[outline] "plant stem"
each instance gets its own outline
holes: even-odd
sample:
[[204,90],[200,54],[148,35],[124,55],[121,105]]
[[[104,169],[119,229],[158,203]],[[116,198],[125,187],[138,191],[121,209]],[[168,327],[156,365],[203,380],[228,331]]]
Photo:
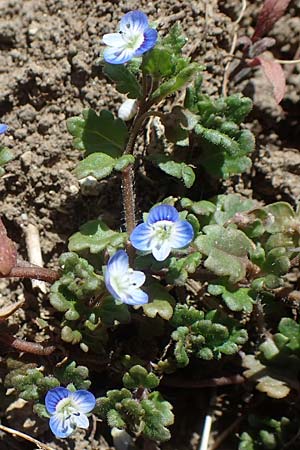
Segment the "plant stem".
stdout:
[[33,266],[17,266],[12,268],[8,275],[0,275],[0,278],[29,278],[48,282],[52,284],[60,278],[60,274],[56,271],[53,270],[31,265]]
[[135,227],[136,222],[135,219],[135,202],[134,179],[134,175],[133,166],[129,164],[122,172],[122,184],[123,204],[124,208],[126,225],[126,229],[129,234],[132,232]]
[[55,346],[48,346],[44,347],[40,344],[23,340],[15,337],[7,333],[2,333],[1,331],[0,337],[0,341],[5,345],[15,349],[21,352],[34,354],[41,356],[48,356],[54,352],[56,348]]
[[[135,227],[136,223],[135,216],[135,201],[134,178],[134,174],[133,165],[128,165],[122,172],[122,188],[123,204],[125,215],[126,229],[129,234],[132,232]],[[132,125],[131,130],[127,144],[124,151],[124,154],[132,154],[133,152],[136,139],[144,122],[148,117],[153,116],[157,116],[161,117],[165,114],[158,112],[154,111],[150,111],[142,113],[142,110],[136,117]]]

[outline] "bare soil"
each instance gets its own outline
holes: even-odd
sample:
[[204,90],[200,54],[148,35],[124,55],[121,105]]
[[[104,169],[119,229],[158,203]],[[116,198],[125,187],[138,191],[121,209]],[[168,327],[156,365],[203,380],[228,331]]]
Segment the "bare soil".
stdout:
[[[106,81],[99,65],[102,35],[115,29],[120,17],[129,10],[142,9],[165,33],[174,22],[180,22],[189,40],[186,46],[186,53],[206,66],[204,77],[204,90],[211,95],[220,95],[227,58],[233,37],[235,21],[241,8],[241,1],[167,0],[163,1],[129,0],[0,0],[0,121],[9,124],[9,132],[2,138],[5,144],[13,150],[16,159],[7,165],[6,175],[0,179],[0,212],[9,234],[18,245],[20,254],[27,259],[24,231],[30,222],[39,228],[45,266],[56,266],[58,256],[67,249],[67,239],[86,221],[101,215],[110,226],[119,227],[123,220],[119,180],[103,181],[96,196],[83,195],[72,171],[81,154],[72,147],[71,138],[66,129],[66,118],[80,114],[84,108],[116,110],[123,98]],[[287,77],[287,93],[280,106],[276,105],[269,86],[259,70],[253,71],[249,78],[236,85],[230,85],[230,92],[241,92],[253,98],[255,104],[247,125],[256,134],[257,142],[252,173],[223,184],[223,190],[240,192],[267,202],[283,199],[296,205],[300,198],[300,156],[299,152],[300,64],[283,66]],[[5,400],[0,408],[1,419],[4,424],[36,436],[58,450],[109,449],[103,437],[99,442],[99,426],[95,437],[79,433],[67,442],[53,441],[44,421],[30,422],[31,413],[20,403],[8,412],[9,401]],[[207,404],[207,393],[196,390],[177,393],[178,422],[174,425],[175,439],[164,448],[182,450],[196,448],[204,412],[202,406]],[[29,283],[0,281],[0,304],[26,298],[26,308],[16,314],[9,325],[21,336],[30,329],[33,334],[37,331],[34,324],[38,305],[45,305],[45,299],[37,299]],[[287,13],[276,25],[270,35],[278,41],[272,52],[276,58],[288,60],[299,57],[300,25],[300,0],[292,0]],[[248,4],[237,31],[239,36],[252,34],[261,1],[255,0]],[[162,195],[159,182],[154,176],[154,186],[138,197],[138,204],[148,207]],[[1,450],[33,448],[31,445],[2,433]],[[7,357],[7,349],[2,348],[0,354]],[[187,412],[186,407],[192,404],[194,410]],[[164,194],[172,193],[166,185]],[[171,401],[174,392],[167,391]],[[0,388],[1,400],[5,389]]]

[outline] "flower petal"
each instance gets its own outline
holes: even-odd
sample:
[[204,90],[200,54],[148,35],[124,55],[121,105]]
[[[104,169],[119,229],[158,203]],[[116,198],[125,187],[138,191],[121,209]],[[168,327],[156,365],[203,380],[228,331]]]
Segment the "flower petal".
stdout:
[[148,294],[141,289],[132,289],[124,299],[122,299],[123,303],[130,305],[139,305],[143,304],[148,303]]
[[158,37],[158,34],[156,30],[151,28],[148,28],[144,33],[144,41],[142,45],[138,48],[134,54],[134,58],[140,56],[147,51],[154,47]]
[[146,223],[142,223],[135,227],[130,236],[130,240],[132,245],[137,249],[143,251],[149,251],[151,248],[151,240],[153,233],[152,228]]
[[70,419],[64,420],[63,419],[63,415],[56,415],[56,414],[51,416],[49,423],[50,428],[54,435],[59,438],[64,438],[69,436],[74,430],[75,429],[71,426],[71,422]]
[[175,249],[179,249],[184,247],[186,246],[193,240],[194,236],[194,231],[192,226],[188,221],[184,221],[178,220],[174,225],[172,230],[172,234],[169,242],[170,242],[171,247]]
[[103,36],[103,43],[110,46],[115,47],[122,48],[120,47],[126,46],[126,42],[124,39],[124,38],[121,33],[108,33]]
[[156,206],[155,207],[151,209],[148,216],[147,221],[148,224],[153,224],[159,221],[166,220],[173,222],[176,222],[179,218],[179,214],[177,210],[173,206],[165,204],[160,205]]
[[121,19],[120,24],[120,31],[125,32],[123,33],[134,32],[143,32],[149,27],[147,15],[142,12],[137,10],[129,12]]
[[71,394],[71,396],[77,408],[80,413],[87,413],[93,410],[95,406],[96,402],[96,400],[94,396],[91,392],[84,390],[79,390]]
[[6,132],[8,128],[8,125],[1,123],[0,124],[0,134],[2,134]]
[[45,398],[45,405],[47,410],[50,414],[54,414],[56,410],[56,407],[59,401],[70,396],[71,392],[67,389],[63,387],[57,387],[48,391]]
[[109,260],[106,269],[104,277],[106,286],[108,290],[114,298],[118,300],[122,300],[118,292],[113,288],[111,280],[116,279],[122,278],[122,277],[127,275],[129,267],[129,261],[127,253],[123,250],[118,250]]
[[89,422],[88,418],[85,414],[81,413],[78,414],[80,415],[75,415],[73,414],[72,418],[76,424],[79,428],[87,429],[89,426]]
[[157,261],[164,261],[169,255],[171,251],[171,246],[169,240],[168,241],[164,241],[160,244],[162,245],[153,245],[152,249],[152,253],[154,257]]
[[135,288],[138,288],[144,284],[146,277],[144,273],[140,271],[132,271],[129,275],[130,284]]
[[134,54],[134,50],[126,48],[125,49],[121,47],[109,47],[104,50],[103,55],[105,61],[111,64],[122,64],[128,61],[133,58]]
[[107,269],[112,273],[120,275],[125,273],[128,271],[129,265],[129,261],[127,253],[123,250],[119,250],[110,258],[108,262]]

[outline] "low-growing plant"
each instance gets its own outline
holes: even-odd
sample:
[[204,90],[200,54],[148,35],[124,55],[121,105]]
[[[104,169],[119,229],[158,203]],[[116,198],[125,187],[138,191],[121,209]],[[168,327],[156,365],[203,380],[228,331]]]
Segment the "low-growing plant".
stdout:
[[[87,429],[91,412],[114,432],[125,430],[137,445],[151,441],[159,443],[169,440],[174,419],[171,401],[161,388],[176,373],[178,385],[217,386],[244,382],[255,393],[255,388],[278,401],[293,392],[299,394],[300,346],[300,325],[285,302],[293,297],[293,289],[287,276],[298,263],[300,239],[300,211],[281,201],[267,205],[234,193],[217,195],[211,199],[201,199],[197,188],[203,175],[215,181],[246,173],[251,166],[251,154],[255,147],[254,135],[242,124],[252,108],[252,101],[239,94],[213,99],[202,90],[202,73],[205,68],[184,55],[185,38],[177,24],[162,37],[141,11],[131,11],[121,19],[119,32],[105,35],[102,40],[107,46],[98,65],[124,99],[117,116],[109,110],[84,110],[81,116],[67,119],[67,128],[82,156],[73,173],[83,185],[87,177],[97,183],[111,175],[122,191],[125,224],[113,229],[97,217],[81,226],[69,239],[67,252],[60,255],[58,271],[32,266],[18,258],[15,247],[0,221],[0,276],[42,279],[51,284],[50,294],[51,314],[39,321],[42,329],[47,329],[51,347],[14,339],[6,328],[6,320],[16,309],[0,311],[1,339],[17,350],[52,358],[41,365],[31,356],[33,362],[7,361],[5,385],[10,395],[32,402],[35,412],[45,419],[56,437],[69,437],[77,427]],[[240,435],[239,449],[279,448],[286,439],[293,439],[294,428],[289,426],[289,419],[283,418],[277,420],[268,418],[256,423],[257,433],[251,427]],[[157,203],[148,208],[143,201],[143,192],[135,188],[135,177],[142,171],[150,171],[158,168],[168,181],[171,176],[183,195],[164,197],[157,191]],[[167,146],[136,145],[147,122],[152,116],[160,120]],[[169,99],[176,100],[179,91],[185,93],[184,100],[172,107]],[[0,149],[0,166],[11,158]],[[136,195],[145,209],[140,215],[136,207]],[[64,358],[54,365],[54,358],[63,348]],[[211,377],[205,379],[202,370]],[[96,385],[101,373],[101,384]]]

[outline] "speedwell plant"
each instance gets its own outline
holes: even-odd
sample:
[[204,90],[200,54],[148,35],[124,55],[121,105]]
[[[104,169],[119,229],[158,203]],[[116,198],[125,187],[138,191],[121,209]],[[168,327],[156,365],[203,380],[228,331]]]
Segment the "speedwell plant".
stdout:
[[[196,387],[246,383],[247,377],[254,381],[251,396],[255,408],[255,385],[264,395],[260,402],[280,400],[285,409],[284,397],[299,389],[300,361],[300,325],[282,299],[295,297],[286,275],[297,262],[300,240],[300,213],[283,201],[267,206],[237,194],[220,194],[211,199],[202,199],[200,186],[204,177],[212,185],[248,170],[251,165],[250,155],[254,148],[254,135],[241,124],[252,108],[251,100],[238,94],[213,99],[202,92],[202,66],[184,55],[185,38],[177,24],[162,36],[142,11],[130,11],[122,18],[118,29],[103,36],[103,53],[100,66],[108,81],[112,83],[122,101],[118,116],[107,110],[84,110],[81,116],[68,119],[67,126],[75,147],[82,152],[82,158],[73,171],[82,185],[92,179],[95,185],[112,174],[121,191],[125,222],[113,230],[97,217],[82,226],[69,240],[69,251],[60,256],[60,273],[15,268],[15,250],[4,229],[0,227],[5,252],[11,256],[9,269],[0,258],[0,275],[5,276],[36,276],[52,283],[50,301],[57,313],[55,317],[40,322],[43,329],[60,327],[60,344],[69,356],[56,365],[9,361],[5,387],[28,401],[34,402],[34,410],[49,422],[51,430],[57,438],[67,438],[79,428],[88,429],[90,413],[102,420],[116,437],[122,429],[134,448],[148,448],[150,440],[159,443],[171,438],[170,426],[175,422],[171,403],[160,393],[160,384]],[[281,429],[295,430],[290,424],[296,416],[291,405],[285,412],[290,418],[259,418],[260,440],[247,426],[241,436],[240,449],[281,448]],[[151,172],[158,174],[161,190],[147,195],[141,188],[136,199],[135,178],[139,177],[140,185]],[[162,131],[154,143],[142,141],[142,131],[154,120]],[[57,351],[55,345],[43,349],[27,346],[27,351],[45,356]],[[95,376],[93,385],[89,380],[89,369]],[[184,93],[184,101],[179,101],[178,92]],[[3,147],[0,151],[0,167],[4,153]],[[101,390],[94,384],[101,378]],[[0,134],[8,129],[1,123]],[[15,348],[26,349],[19,341]],[[150,186],[159,185],[154,178]],[[154,204],[148,198],[155,198]]]

